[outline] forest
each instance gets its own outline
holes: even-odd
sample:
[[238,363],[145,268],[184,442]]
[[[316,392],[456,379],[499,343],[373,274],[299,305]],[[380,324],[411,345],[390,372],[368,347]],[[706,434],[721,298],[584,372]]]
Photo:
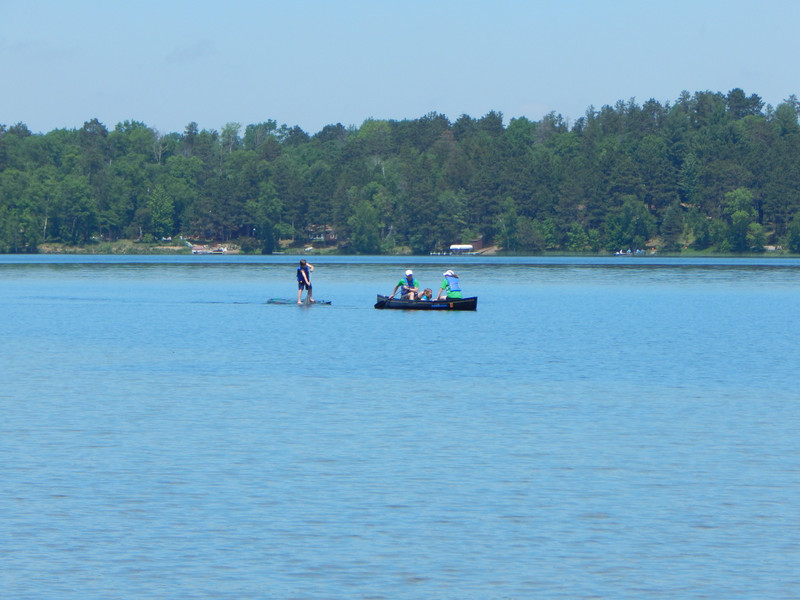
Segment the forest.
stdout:
[[504,124],[503,114],[493,111],[477,119],[464,114],[453,121],[435,111],[416,119],[394,120],[367,119],[359,126],[329,125],[314,134],[270,120],[255,124],[226,123],[219,131],[202,129],[191,121],[183,132],[163,133],[139,121],[123,121],[111,129],[94,118],[81,127],[33,134],[24,123],[0,126],[0,253],[37,253],[48,243],[83,247],[126,238],[146,245],[178,237],[198,243],[233,243],[246,252],[270,253],[284,247],[306,247],[312,239],[339,252],[359,254],[404,253],[424,254],[479,240],[509,253],[600,253],[631,249],[665,252],[749,253],[775,249],[800,253],[800,102],[794,95],[774,108],[737,87],[729,92],[684,92],[673,102],[631,100],[588,110],[572,123],[553,112],[536,121],[517,117]]

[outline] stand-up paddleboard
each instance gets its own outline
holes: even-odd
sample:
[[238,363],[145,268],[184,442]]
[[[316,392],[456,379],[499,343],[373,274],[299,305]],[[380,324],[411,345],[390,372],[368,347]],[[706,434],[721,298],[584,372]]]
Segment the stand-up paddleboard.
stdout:
[[[267,304],[295,305],[298,305],[296,300],[289,299],[283,298],[271,298],[267,300]],[[323,305],[331,305],[331,300],[316,300],[314,303],[303,302],[302,306]]]

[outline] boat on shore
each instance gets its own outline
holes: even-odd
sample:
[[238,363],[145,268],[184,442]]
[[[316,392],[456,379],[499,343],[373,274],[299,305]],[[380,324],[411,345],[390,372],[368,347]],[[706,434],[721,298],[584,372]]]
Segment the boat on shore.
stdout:
[[459,298],[454,298],[442,300],[407,300],[392,298],[379,294],[374,308],[379,309],[423,310],[450,310],[473,311],[477,310],[477,297]]
[[225,254],[228,252],[228,248],[223,246],[215,246],[209,249],[207,246],[196,245],[192,247],[192,254]]

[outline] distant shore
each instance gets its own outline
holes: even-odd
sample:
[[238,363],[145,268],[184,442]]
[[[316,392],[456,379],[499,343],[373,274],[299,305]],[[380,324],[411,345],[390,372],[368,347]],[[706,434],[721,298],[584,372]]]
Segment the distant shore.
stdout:
[[[189,245],[181,240],[171,243],[149,243],[126,239],[112,242],[100,242],[92,244],[76,246],[58,243],[41,244],[33,254],[74,255],[180,255],[203,254],[249,255],[262,255],[258,252],[244,252],[237,244],[231,243],[227,244],[211,243]],[[632,256],[630,258],[664,257],[679,258],[698,258],[705,257],[728,258],[749,258],[758,257],[791,258],[799,256],[782,249],[770,250],[759,253],[727,254],[704,251],[684,250],[680,252],[648,252]],[[559,252],[551,251],[538,254],[520,254],[505,251],[497,246],[492,246],[474,254],[482,256],[538,256],[613,257],[616,253],[610,252],[587,253]],[[294,246],[282,246],[281,250],[276,250],[273,254],[296,255],[346,255],[335,247],[313,248]],[[408,247],[398,247],[396,252],[385,254],[389,256],[414,256]],[[628,258],[624,255],[619,258]]]

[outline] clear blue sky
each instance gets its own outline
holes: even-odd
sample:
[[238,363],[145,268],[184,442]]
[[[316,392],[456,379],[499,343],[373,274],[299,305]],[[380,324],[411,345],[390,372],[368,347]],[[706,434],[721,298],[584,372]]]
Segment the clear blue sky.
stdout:
[[360,125],[366,119],[415,119],[435,110],[454,121],[463,113],[478,119],[493,109],[503,113],[505,122],[522,115],[536,121],[552,110],[574,122],[591,105],[597,108],[624,100],[674,102],[683,90],[728,92],[737,86],[775,106],[792,94],[800,94],[797,33],[800,26],[800,0],[674,0],[670,1],[404,0],[229,0],[222,2],[187,0],[0,0],[3,23],[0,39],[0,124],[23,122],[36,132],[79,127],[95,116],[110,129],[123,120],[139,120],[163,133],[180,132],[193,120],[203,129],[221,129],[226,123],[255,124],[271,119],[315,134],[327,124]]

